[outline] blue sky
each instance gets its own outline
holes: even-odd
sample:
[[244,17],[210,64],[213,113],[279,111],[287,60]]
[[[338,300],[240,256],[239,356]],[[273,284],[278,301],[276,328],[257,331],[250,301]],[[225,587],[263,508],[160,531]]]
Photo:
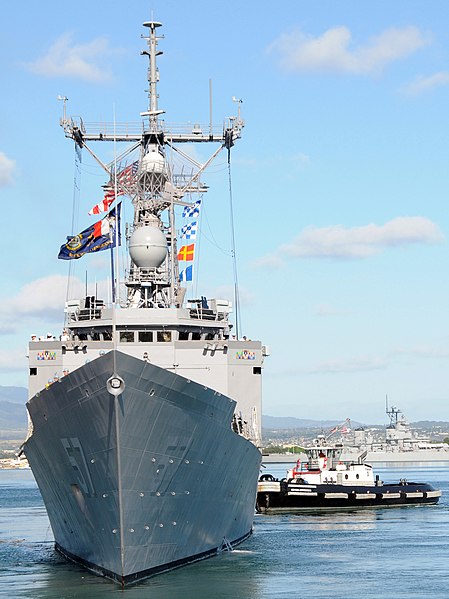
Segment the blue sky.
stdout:
[[[412,419],[449,419],[449,250],[449,34],[449,4],[445,0],[345,1],[286,1],[275,7],[269,2],[141,1],[97,3],[80,0],[71,8],[52,1],[27,3],[26,11],[10,2],[3,7],[1,24],[0,189],[3,212],[0,261],[2,275],[0,314],[0,385],[27,385],[25,349],[31,333],[59,332],[62,326],[68,264],[56,258],[60,246],[71,231],[75,165],[73,143],[65,138],[58,122],[63,109],[57,95],[68,96],[68,113],[92,121],[136,121],[146,106],[146,61],[139,54],[145,47],[141,23],[153,17],[162,22],[159,99],[168,123],[209,122],[209,82],[212,78],[214,123],[235,112],[232,96],[241,97],[246,129],[232,153],[232,181],[243,333],[270,346],[264,374],[264,414],[382,423],[385,395]],[[211,187],[204,201],[198,293],[221,296],[232,287],[232,264],[229,257],[229,196],[225,154],[220,156],[204,180]],[[101,198],[100,187],[105,181],[100,168],[84,153],[79,176],[79,231],[93,223],[86,213]],[[104,286],[109,256],[105,252],[78,260],[73,272],[82,287],[87,271],[90,288]],[[113,147],[95,147],[105,159],[112,159]],[[195,149],[198,160],[206,160],[206,150]]]

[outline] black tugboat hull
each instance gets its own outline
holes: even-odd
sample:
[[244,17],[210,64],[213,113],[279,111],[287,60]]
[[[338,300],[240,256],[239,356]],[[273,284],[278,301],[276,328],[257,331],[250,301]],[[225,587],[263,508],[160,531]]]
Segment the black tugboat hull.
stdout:
[[285,481],[276,481],[260,481],[258,486],[257,503],[257,512],[262,513],[271,513],[292,512],[297,510],[334,509],[418,505],[438,503],[442,491],[434,489],[430,484],[409,482],[397,484],[386,484],[374,486],[355,486],[331,484],[302,484]]

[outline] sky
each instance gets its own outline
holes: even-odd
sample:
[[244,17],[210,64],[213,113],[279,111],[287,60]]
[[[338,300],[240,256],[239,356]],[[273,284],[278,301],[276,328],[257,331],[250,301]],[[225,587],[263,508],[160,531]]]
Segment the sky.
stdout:
[[[449,33],[449,3],[445,0],[343,0],[287,0],[277,5],[264,1],[228,2],[156,0],[105,3],[80,0],[72,7],[48,0],[28,2],[25,13],[21,4],[5,3],[0,24],[2,91],[0,98],[0,194],[3,213],[0,246],[0,385],[27,385],[26,347],[32,333],[61,332],[69,268],[81,288],[106,290],[109,252],[84,257],[70,266],[56,256],[67,235],[81,231],[93,222],[86,212],[101,198],[101,185],[106,182],[100,167],[84,152],[81,165],[76,168],[74,147],[58,124],[63,111],[58,96],[68,96],[67,113],[91,122],[138,122],[140,112],[147,109],[145,44],[143,22],[153,18],[161,22],[159,103],[167,123],[209,123],[209,80],[212,84],[213,121],[219,124],[237,109],[232,96],[242,100],[243,135],[231,152],[230,180],[226,156],[222,152],[202,180],[211,187],[204,199],[200,240],[201,262],[193,291],[211,297],[229,294],[233,284],[230,226],[230,191],[234,215],[242,333],[270,347],[263,374],[263,414],[341,421],[348,417],[363,423],[385,423],[385,397],[411,420],[449,420]],[[93,148],[106,160],[114,159],[112,143]],[[194,147],[195,157],[204,163],[210,150]],[[80,211],[73,221],[74,200]],[[124,218],[132,218],[129,205]]]

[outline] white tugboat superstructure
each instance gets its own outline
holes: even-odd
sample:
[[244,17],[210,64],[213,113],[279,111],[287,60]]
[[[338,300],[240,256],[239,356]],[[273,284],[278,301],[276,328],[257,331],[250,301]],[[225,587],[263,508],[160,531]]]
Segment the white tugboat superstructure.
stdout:
[[[140,126],[105,125],[98,131],[80,119],[67,118],[65,108],[61,123],[65,132],[81,148],[86,148],[109,175],[109,188],[115,188],[115,196],[130,196],[134,210],[133,222],[126,235],[130,259],[126,280],[126,298],[121,299],[117,282],[114,286],[112,306],[94,296],[66,302],[66,329],[60,339],[29,343],[29,399],[30,431],[23,448],[41,491],[59,552],[89,569],[124,584],[215,554],[220,548],[236,545],[251,533],[261,455],[261,372],[266,351],[259,341],[232,339],[230,317],[232,301],[202,297],[186,301],[178,265],[176,213],[180,206],[192,206],[191,195],[207,191],[199,177],[221,149],[229,149],[240,136],[243,125],[240,115],[227,120],[221,129],[216,127],[168,128],[161,119],[157,90],[158,73],[156,64],[159,22],[144,23],[148,29],[149,85],[149,105]],[[188,174],[175,172],[166,152],[178,152],[177,143],[219,143],[211,158]],[[125,141],[133,144],[127,158],[138,151],[138,157],[125,165],[105,165],[87,143],[98,141]]]

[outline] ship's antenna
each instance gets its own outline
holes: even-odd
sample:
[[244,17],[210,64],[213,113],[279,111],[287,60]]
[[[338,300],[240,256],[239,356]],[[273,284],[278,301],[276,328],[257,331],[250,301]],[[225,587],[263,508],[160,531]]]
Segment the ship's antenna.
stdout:
[[147,37],[148,49],[141,52],[141,54],[149,56],[150,66],[148,73],[148,81],[149,85],[148,92],[148,97],[149,101],[148,106],[148,111],[141,113],[141,116],[149,116],[150,131],[154,133],[158,132],[158,116],[165,112],[158,109],[158,99],[157,88],[158,74],[156,61],[156,57],[162,55],[163,52],[157,50],[158,39],[162,39],[156,35],[156,28],[161,27],[161,22],[152,21],[154,20],[143,23],[143,26],[148,27],[150,31],[149,37]]
[[212,79],[209,79],[209,97],[210,111],[210,115],[209,134],[211,138],[213,134],[213,128],[212,103]]
[[238,286],[238,279],[236,255],[235,238],[234,218],[233,209],[232,183],[231,178],[230,146],[228,149],[228,167],[229,189],[230,211],[231,237],[231,253],[233,265],[234,285],[234,294],[235,312],[236,316],[235,320],[236,328],[236,338],[239,339],[240,319],[239,293]]
[[[233,264],[234,282],[234,294],[235,312],[236,316],[235,320],[236,328],[236,338],[239,339],[239,331],[241,327],[240,316],[240,306],[238,282],[237,261],[236,257],[235,234],[233,206],[232,186],[231,175],[231,162],[230,158],[231,154],[231,147],[233,144],[232,139],[226,145],[228,152],[228,168],[229,188],[231,232],[231,252]],[[231,100],[238,103],[238,107],[239,121],[240,119],[240,105],[243,101],[234,97]]]

